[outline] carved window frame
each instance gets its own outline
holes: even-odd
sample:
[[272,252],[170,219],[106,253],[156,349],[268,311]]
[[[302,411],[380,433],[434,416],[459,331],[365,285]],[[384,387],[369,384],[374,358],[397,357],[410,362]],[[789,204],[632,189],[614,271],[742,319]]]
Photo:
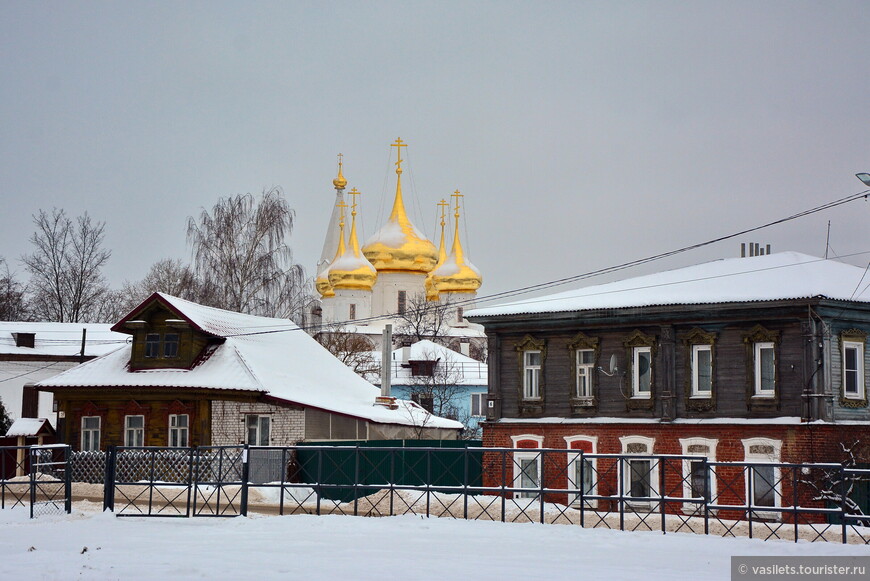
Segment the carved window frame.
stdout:
[[[572,380],[571,387],[571,406],[573,412],[581,412],[598,406],[598,381],[594,372],[598,364],[600,353],[600,340],[596,337],[591,337],[582,332],[578,332],[567,344],[569,355],[570,372]],[[592,372],[589,376],[589,396],[578,396],[578,367],[577,360],[579,352],[591,350],[593,354]]]
[[[655,335],[649,335],[637,329],[626,337],[622,344],[626,350],[627,366],[626,374],[629,379],[629,397],[625,400],[629,409],[653,409],[656,396],[656,367],[655,362],[657,357],[658,347]],[[635,353],[637,348],[649,348],[650,358],[650,389],[649,396],[635,397],[634,370]]]
[[[711,411],[716,408],[717,394],[716,363],[716,350],[717,334],[695,327],[686,333],[682,339],[686,349],[685,378],[684,384],[685,404],[687,410],[700,412]],[[696,346],[709,346],[711,357],[711,390],[709,395],[695,393],[695,371],[694,362],[695,350]]]
[[[849,329],[841,332],[839,336],[841,365],[840,374],[840,405],[848,408],[862,408],[868,406],[868,402],[866,382],[866,352],[867,332],[859,329]],[[846,347],[858,348],[859,359],[857,368],[859,393],[854,395],[847,395],[846,390]]]
[[[543,411],[543,406],[546,394],[546,384],[545,377],[547,348],[546,339],[536,339],[530,335],[526,335],[514,348],[517,353],[518,369],[518,398],[520,415],[540,415]],[[540,352],[541,360],[538,381],[539,397],[533,399],[525,397],[525,353],[535,351]]]
[[[780,331],[771,330],[758,323],[743,335],[746,357],[746,395],[747,407],[750,411],[779,409],[781,394],[781,359],[780,355],[781,335]],[[771,395],[756,393],[756,346],[765,343],[771,343],[774,351],[774,389]]]

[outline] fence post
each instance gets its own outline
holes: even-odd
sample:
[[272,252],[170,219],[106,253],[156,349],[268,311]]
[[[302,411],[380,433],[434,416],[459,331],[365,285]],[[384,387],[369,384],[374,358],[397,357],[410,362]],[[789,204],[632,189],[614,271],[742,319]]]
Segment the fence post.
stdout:
[[[708,458],[704,455],[701,460],[704,477],[703,483],[704,515],[704,534],[709,536],[709,506],[712,501],[711,491],[711,482],[713,477],[712,470],[708,463]],[[690,479],[689,488],[691,492],[691,469],[688,474]]]
[[321,515],[321,502],[323,491],[322,472],[323,452],[323,448],[317,448],[317,476],[315,484],[316,490],[316,514]]
[[842,463],[839,467],[841,488],[840,495],[840,514],[842,537],[842,543],[846,544],[848,539],[846,507],[846,495],[848,488],[846,484],[846,470]]
[[70,464],[71,460],[70,447],[66,446],[64,449],[64,477],[65,499],[65,512],[70,515],[71,512],[72,478]]
[[539,490],[539,519],[541,524],[544,524],[544,483],[546,468],[546,452],[542,450],[539,452],[540,456],[540,467]]
[[502,476],[501,480],[502,484],[501,521],[505,523],[506,503],[506,495],[507,493],[505,489],[506,483],[506,453],[503,449],[501,452],[502,462]]
[[34,508],[36,501],[36,466],[34,448],[31,446],[28,450],[29,463],[30,487],[30,519],[34,518]]
[[652,460],[659,463],[660,467],[658,495],[659,497],[659,503],[661,515],[661,530],[664,535],[666,532],[666,504],[665,497],[667,493],[666,482],[666,471],[667,461],[662,458]]
[[105,459],[104,484],[104,511],[108,510],[114,513],[114,493],[115,489],[114,485],[116,470],[116,449],[115,445],[109,445],[106,450]]
[[464,464],[463,468],[464,474],[463,479],[464,489],[463,494],[464,500],[463,517],[466,521],[468,518],[468,510],[469,478],[469,472],[468,457],[469,453],[468,442],[465,442],[463,459],[464,457]]
[[793,466],[791,467],[792,475],[792,484],[793,492],[792,515],[794,526],[794,542],[797,543],[799,534],[798,525],[798,519],[799,515],[798,508],[799,504],[798,489],[798,467]]
[[359,467],[360,461],[360,447],[358,442],[355,448],[355,457],[354,480],[353,488],[354,492],[354,510],[353,512],[354,516],[358,516],[359,475],[360,473]]
[[[241,484],[241,489],[240,512],[241,516],[247,516],[248,502],[248,491],[249,469],[249,444],[244,444],[242,451]],[[282,488],[282,498],[283,496],[283,486]]]

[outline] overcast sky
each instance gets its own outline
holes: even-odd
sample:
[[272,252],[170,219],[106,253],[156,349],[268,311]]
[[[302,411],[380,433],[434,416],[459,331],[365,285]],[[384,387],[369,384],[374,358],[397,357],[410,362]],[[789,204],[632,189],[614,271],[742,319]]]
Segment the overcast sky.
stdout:
[[[870,169],[870,5],[867,1],[591,2],[26,2],[0,0],[0,254],[26,279],[19,257],[30,250],[33,213],[56,206],[106,222],[112,257],[105,272],[113,286],[143,277],[151,264],[165,257],[189,259],[184,221],[225,196],[281,185],[297,216],[291,243],[297,260],[311,272],[319,256],[333,200],[337,152],[343,153],[348,186],[360,189],[364,235],[371,235],[387,215],[395,184],[389,144],[400,136],[408,143],[405,192],[417,226],[435,237],[436,203],[457,188],[465,194],[469,256],[484,274],[484,295],[617,264],[735,232],[867,189],[853,175]],[[623,276],[738,255],[740,241],[771,243],[774,251],[793,250],[823,256],[829,219],[832,254],[870,252],[870,202],[862,201],[631,271]],[[846,259],[865,267],[870,253]]]

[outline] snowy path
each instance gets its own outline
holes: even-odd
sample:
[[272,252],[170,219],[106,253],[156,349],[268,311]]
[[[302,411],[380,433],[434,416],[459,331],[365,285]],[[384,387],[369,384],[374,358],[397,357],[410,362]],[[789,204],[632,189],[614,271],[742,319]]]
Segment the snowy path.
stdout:
[[99,513],[97,504],[77,503],[72,515],[42,517],[31,522],[25,509],[0,510],[0,579],[212,579],[439,580],[471,577],[476,580],[592,578],[662,580],[730,579],[730,555],[870,555],[870,547],[718,538],[687,534],[630,533],[570,526],[467,521],[413,516],[375,518],[328,516],[162,519],[124,518]]

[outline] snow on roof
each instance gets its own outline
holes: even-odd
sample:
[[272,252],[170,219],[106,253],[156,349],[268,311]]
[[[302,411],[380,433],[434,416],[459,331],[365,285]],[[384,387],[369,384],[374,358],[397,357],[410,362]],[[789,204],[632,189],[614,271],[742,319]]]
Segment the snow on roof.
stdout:
[[466,313],[466,317],[476,317],[668,305],[766,301],[817,297],[870,303],[870,277],[864,278],[866,269],[791,251],[748,258],[723,259],[687,267],[495,306],[475,309]]
[[48,433],[53,432],[50,424],[46,418],[18,418],[13,423],[5,435],[7,437],[26,437],[38,435],[45,425],[48,424],[47,429],[42,433]]
[[[405,348],[399,348],[392,351],[392,365],[391,384],[396,385],[403,385],[413,381],[410,367],[402,367],[409,360],[439,360],[438,366],[443,365],[444,373],[443,377],[458,385],[487,385],[488,373],[487,364],[476,360],[430,340],[421,340],[411,345],[406,357]],[[381,364],[381,351],[372,351],[371,356],[377,366]],[[378,386],[381,380],[380,374],[373,374],[370,380]],[[436,371],[436,382],[440,374]]]
[[[83,323],[30,322],[1,321],[0,326],[0,354],[52,356],[78,356],[81,350],[82,330],[86,330],[85,356],[97,356],[110,352],[125,344],[128,339],[127,335],[111,331],[111,324]],[[34,347],[18,347],[15,336],[19,333],[34,333]]]
[[279,399],[383,423],[410,425],[444,428],[462,428],[459,422],[431,416],[417,406],[401,404],[397,411],[373,404],[380,391],[343,364],[312,338],[289,320],[247,315],[204,306],[161,293],[155,293],[168,307],[205,332],[226,339],[223,343],[214,347],[212,353],[191,369],[161,369],[130,371],[128,367],[132,345],[127,345],[107,355],[90,361],[37,384],[42,388],[105,387],[166,388],[170,387],[239,390],[265,393]]

